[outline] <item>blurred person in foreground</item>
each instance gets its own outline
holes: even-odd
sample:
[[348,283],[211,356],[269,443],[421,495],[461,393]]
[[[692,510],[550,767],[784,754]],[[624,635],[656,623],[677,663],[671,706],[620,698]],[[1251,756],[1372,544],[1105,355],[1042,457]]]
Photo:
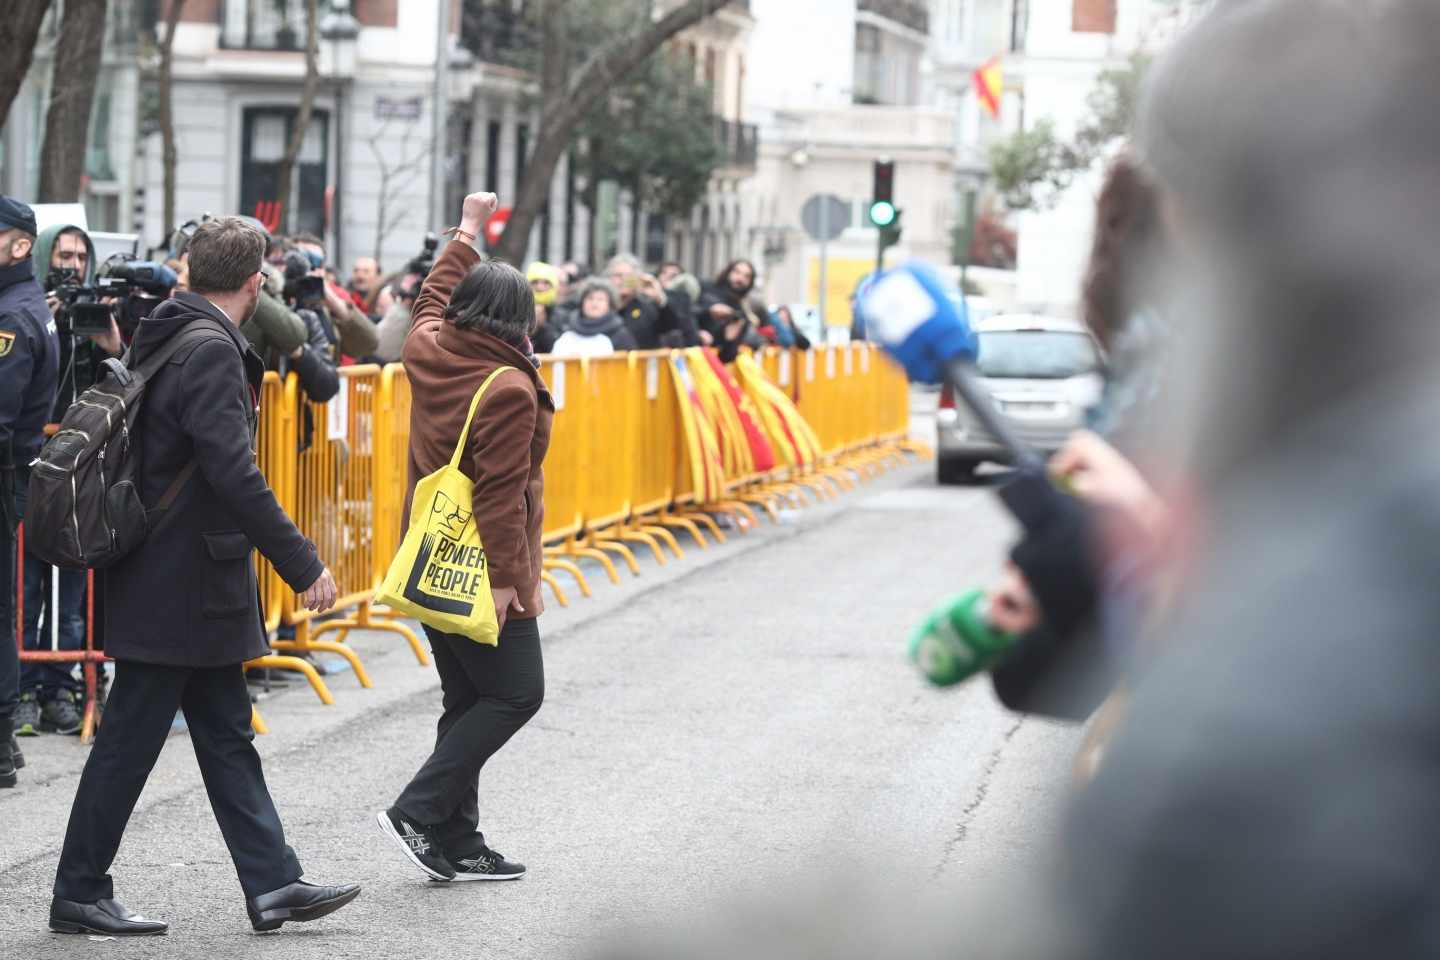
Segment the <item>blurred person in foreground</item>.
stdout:
[[235,217],[202,223],[189,240],[190,289],[162,303],[140,324],[131,350],[135,364],[182,337],[177,351],[150,381],[135,429],[141,460],[136,482],[143,504],[169,503],[162,519],[138,548],[105,571],[106,653],[115,660],[115,676],[105,719],[77,786],[58,866],[48,924],[53,932],[107,936],[162,935],[168,924],[137,915],[116,900],[110,872],[129,819],[165,743],[177,711],[183,711],[207,793],[239,878],[252,926],[257,932],[323,916],[354,900],[360,888],[310,885],[286,839],[255,751],[244,662],[269,653],[259,603],[254,551],[258,548],[309,611],[324,611],[336,601],[336,585],[313,547],[283,511],[254,460],[262,363],[238,333],[258,301],[265,241],[261,232]]
[[540,591],[544,481],[541,467],[548,449],[555,407],[528,348],[534,319],[533,295],[525,275],[500,261],[483,261],[474,244],[499,204],[493,192],[466,196],[455,238],[445,246],[426,279],[413,312],[413,326],[404,346],[404,362],[412,393],[409,488],[403,516],[408,517],[417,481],[450,462],[475,394],[492,374],[499,372],[476,411],[460,466],[474,485],[473,519],[484,547],[500,630],[496,647],[426,627],[442,686],[442,707],[434,750],[389,809],[376,814],[382,830],[429,879],[443,881],[514,880],[526,871],[490,847],[480,828],[478,778],[485,764],[540,708],[545,691],[538,618],[544,609]]
[[[1078,796],[1064,829],[1062,870],[1055,885],[1065,927],[1056,955],[1078,958],[1150,957],[1265,958],[1435,957],[1440,950],[1440,831],[1433,811],[1440,798],[1440,701],[1435,582],[1440,579],[1440,448],[1426,440],[1440,414],[1434,371],[1440,355],[1440,271],[1435,268],[1435,231],[1440,219],[1440,121],[1428,107],[1440,81],[1440,6],[1428,2],[1357,4],[1349,0],[1271,0],[1222,5],[1188,33],[1155,69],[1142,109],[1142,147],[1165,192],[1164,215],[1174,226],[1184,292],[1174,331],[1185,364],[1170,439],[1191,491],[1170,496],[1191,528],[1203,528],[1173,613],[1148,633],[1157,653],[1092,784]],[[1364,71],[1334,69],[1366,53]]]

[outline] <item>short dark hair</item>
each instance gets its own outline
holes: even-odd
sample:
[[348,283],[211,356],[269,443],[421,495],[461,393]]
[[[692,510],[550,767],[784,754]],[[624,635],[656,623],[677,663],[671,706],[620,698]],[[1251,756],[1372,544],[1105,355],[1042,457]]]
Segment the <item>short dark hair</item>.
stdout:
[[479,330],[519,347],[532,331],[535,321],[535,307],[533,293],[524,274],[508,264],[497,260],[486,260],[477,265],[457,286],[443,316],[458,328]]
[[303,232],[289,236],[290,244],[297,245],[303,244],[316,246],[325,249],[325,244],[319,237],[311,233]]
[[254,275],[260,271],[266,250],[266,237],[258,230],[238,217],[226,217],[205,222],[198,227],[187,245],[190,289],[198,293],[226,293],[238,290]]

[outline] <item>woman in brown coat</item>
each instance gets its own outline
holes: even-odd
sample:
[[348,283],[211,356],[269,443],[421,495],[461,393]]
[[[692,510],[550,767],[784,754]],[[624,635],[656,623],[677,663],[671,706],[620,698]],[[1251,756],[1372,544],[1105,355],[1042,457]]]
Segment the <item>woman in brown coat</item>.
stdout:
[[528,337],[534,322],[534,299],[525,276],[505,263],[482,260],[473,245],[497,205],[495,194],[483,193],[467,196],[457,234],[438,257],[417,299],[402,356],[412,395],[406,518],[417,481],[448,463],[461,433],[472,397],[491,373],[507,366],[486,391],[471,428],[461,465],[474,484],[474,519],[486,552],[500,631],[497,647],[426,628],[442,684],[443,704],[435,750],[390,808],[377,814],[379,824],[414,864],[434,880],[499,880],[520,878],[526,869],[488,848],[479,827],[477,779],[485,762],[540,709],[545,685],[537,619],[543,608],[540,591],[543,482],[541,468],[549,443],[554,405],[532,359]]

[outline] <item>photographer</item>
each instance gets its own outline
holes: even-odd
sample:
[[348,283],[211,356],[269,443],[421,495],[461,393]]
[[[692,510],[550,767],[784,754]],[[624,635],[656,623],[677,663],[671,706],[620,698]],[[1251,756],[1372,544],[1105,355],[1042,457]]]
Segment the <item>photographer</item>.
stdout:
[[[304,307],[328,314],[328,320],[335,333],[340,353],[347,357],[356,358],[368,356],[374,353],[378,343],[375,325],[342,288],[327,281],[325,273],[325,249],[320,239],[310,234],[300,234],[291,238],[291,253],[298,252],[308,258],[311,268],[307,276],[320,279],[319,298],[307,293]],[[290,279],[291,261],[287,252],[287,280]]]
[[632,255],[622,254],[611,259],[606,269],[606,278],[618,294],[617,313],[642,350],[670,347],[686,347],[700,345],[700,335],[693,313],[688,309],[675,309],[679,304],[672,304],[666,291],[655,277],[642,272],[640,261]]
[[[99,325],[109,326],[107,331],[86,334],[74,306],[80,291],[94,289],[96,270],[94,247],[86,231],[71,223],[48,227],[37,236],[32,259],[46,293],[47,305],[57,324],[59,352],[59,387],[50,419],[58,423],[77,397],[96,383],[104,361],[123,352],[122,334],[114,314],[116,299],[106,297],[91,304],[90,330]],[[59,651],[75,651],[83,648],[85,634],[86,576],[85,571],[53,569],[27,550],[24,568],[24,650],[37,650],[47,646],[40,635],[42,612],[47,636],[53,629]],[[18,736],[35,736],[44,731],[73,736],[81,731],[82,721],[78,705],[83,689],[75,677],[71,663],[24,663],[20,673],[20,701],[15,714],[14,728]],[[109,307],[109,312],[93,309],[99,303]],[[50,602],[58,593],[58,609]],[[49,583],[52,576],[59,578],[56,586]],[[97,322],[102,313],[108,323]]]
[[261,270],[266,274],[255,316],[242,330],[242,335],[248,335],[248,326],[263,323],[279,314],[294,318],[304,329],[304,341],[285,353],[273,349],[261,352],[268,368],[276,371],[283,377],[292,369],[297,375],[302,389],[310,400],[326,402],[339,392],[337,341],[318,292],[323,280],[310,277],[309,259],[294,249],[287,253],[281,270],[266,264]]

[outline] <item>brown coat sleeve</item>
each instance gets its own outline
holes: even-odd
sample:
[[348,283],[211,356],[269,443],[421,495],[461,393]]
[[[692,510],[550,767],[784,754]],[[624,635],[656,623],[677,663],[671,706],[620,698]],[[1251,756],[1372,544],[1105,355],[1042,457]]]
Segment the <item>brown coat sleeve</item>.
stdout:
[[411,328],[426,322],[442,320],[454,290],[481,259],[481,255],[465,242],[453,239],[444,248],[424,282],[420,293],[412,309]]
[[531,452],[537,417],[537,397],[522,372],[503,372],[489,388],[476,415],[467,446],[472,473],[474,517],[489,561],[492,588],[524,588],[533,578],[527,528],[528,514],[525,498],[531,473]]

